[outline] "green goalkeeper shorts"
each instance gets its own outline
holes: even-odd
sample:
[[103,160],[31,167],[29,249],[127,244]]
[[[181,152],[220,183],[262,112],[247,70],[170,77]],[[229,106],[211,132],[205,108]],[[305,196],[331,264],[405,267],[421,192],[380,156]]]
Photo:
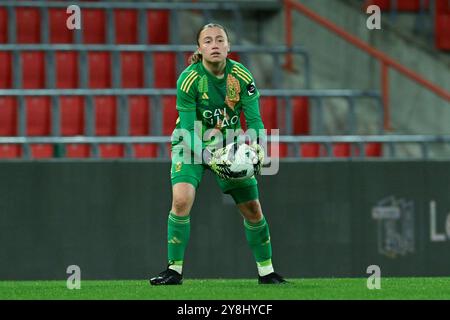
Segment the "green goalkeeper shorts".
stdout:
[[[180,150],[175,146],[172,154],[171,179],[172,186],[179,182],[190,183],[196,189],[198,188],[203,176],[205,170],[209,170],[208,166],[203,164],[185,163],[183,161],[182,152],[177,152]],[[257,180],[254,176],[250,178],[242,180],[226,180],[214,175],[223,193],[231,195],[236,203],[237,204],[258,199],[259,197],[257,184]]]

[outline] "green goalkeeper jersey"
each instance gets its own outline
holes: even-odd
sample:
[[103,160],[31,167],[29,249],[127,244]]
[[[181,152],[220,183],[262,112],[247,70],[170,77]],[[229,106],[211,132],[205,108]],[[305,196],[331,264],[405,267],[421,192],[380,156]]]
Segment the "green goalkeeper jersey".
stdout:
[[[179,113],[179,117],[176,122],[176,129],[186,129],[193,133],[194,121],[200,121],[202,129],[201,136],[203,148],[214,141],[211,136],[220,131],[226,140],[227,129],[237,130],[241,128],[240,116],[243,111],[248,129],[254,129],[257,136],[264,127],[259,110],[259,93],[255,85],[252,74],[241,64],[230,59],[226,59],[226,65],[223,78],[219,79],[208,71],[201,62],[196,63],[191,65],[184,70],[177,81],[177,94],[176,107]],[[178,144],[182,139],[174,137],[172,145]]]

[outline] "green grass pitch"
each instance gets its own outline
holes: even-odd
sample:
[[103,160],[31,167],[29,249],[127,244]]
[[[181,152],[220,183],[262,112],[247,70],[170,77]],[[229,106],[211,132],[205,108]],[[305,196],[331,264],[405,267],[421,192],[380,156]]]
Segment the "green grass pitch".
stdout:
[[381,289],[368,290],[366,278],[331,278],[309,279],[289,279],[289,284],[275,286],[269,285],[258,285],[255,279],[248,280],[244,279],[185,279],[182,286],[150,286],[147,280],[101,281],[81,280],[81,290],[69,290],[66,286],[66,281],[0,281],[0,299],[54,299],[58,300],[81,299],[85,300],[118,299],[123,300],[130,299],[173,300],[285,300],[308,300],[312,299],[337,300],[344,299],[348,300],[397,299],[401,300],[414,299],[450,299],[450,278],[435,277],[423,278],[381,278]]

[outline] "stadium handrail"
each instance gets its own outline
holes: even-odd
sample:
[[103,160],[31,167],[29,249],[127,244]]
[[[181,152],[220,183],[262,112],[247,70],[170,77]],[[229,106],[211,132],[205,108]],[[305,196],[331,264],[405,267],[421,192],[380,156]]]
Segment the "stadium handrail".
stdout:
[[[26,121],[25,102],[25,97],[52,97],[52,113],[58,116],[60,107],[58,102],[58,98],[64,96],[83,96],[86,102],[86,111],[89,119],[93,117],[93,97],[100,96],[108,96],[125,97],[125,101],[120,102],[125,108],[120,107],[119,119],[126,119],[126,107],[129,105],[125,102],[128,96],[149,96],[156,100],[158,106],[159,99],[164,96],[176,96],[176,89],[172,88],[141,88],[129,89],[119,88],[97,89],[83,88],[81,89],[0,89],[0,97],[17,97],[18,103],[18,114],[19,120],[18,125],[19,135],[25,136],[25,125]],[[324,117],[322,107],[323,100],[331,98],[343,98],[347,102],[348,134],[352,134],[356,132],[356,127],[355,123],[356,115],[356,99],[371,99],[374,103],[374,107],[379,117],[377,133],[381,134],[383,130],[382,126],[383,112],[381,97],[378,91],[371,90],[331,89],[259,89],[261,97],[274,97],[278,99],[284,99],[286,108],[285,111],[285,130],[287,134],[290,134],[293,127],[293,120],[292,116],[293,107],[292,98],[297,97],[307,97],[316,101],[317,120],[318,132],[323,132],[319,129],[323,126]],[[52,131],[54,135],[59,135],[59,126],[56,121],[55,127]],[[157,107],[154,111],[157,119],[161,112],[161,108]],[[92,131],[92,123],[87,124],[87,134]],[[118,122],[123,125],[123,120]],[[161,123],[156,123],[157,128]]]
[[[122,88],[109,88],[107,89],[0,89],[0,96],[86,96],[117,95],[176,95],[176,88],[165,88],[161,89],[157,88],[126,89]],[[260,89],[261,96],[270,96],[289,97],[293,96],[316,97],[354,97],[361,96],[377,98],[379,95],[378,91],[372,90],[337,89],[336,89]]]
[[[334,158],[332,151],[333,144],[345,143],[358,146],[359,151],[364,150],[364,145],[371,143],[387,144],[389,152],[384,154],[380,159],[386,158],[388,153],[390,158],[396,158],[396,148],[395,144],[410,143],[420,144],[421,150],[421,156],[424,160],[429,158],[429,144],[450,144],[450,135],[374,135],[364,136],[360,135],[332,136],[278,136],[268,135],[268,141],[277,144],[279,143],[294,144],[294,148],[298,149],[300,144],[310,144],[314,143],[325,146],[326,150],[326,155],[318,158]],[[0,144],[16,144],[22,145],[26,148],[22,157],[26,159],[30,158],[29,144],[52,144],[56,145],[77,144],[91,144],[95,146],[99,144],[123,144],[127,145],[125,158],[132,158],[132,152],[130,146],[134,144],[143,144],[147,143],[164,145],[171,142],[171,136],[81,136],[59,137],[36,136],[30,137],[6,137],[0,136]],[[352,154],[349,158],[366,158],[364,152],[360,152],[356,156]],[[296,161],[301,160],[306,157],[296,156]],[[98,152],[94,152],[94,158],[98,158]]]
[[281,5],[276,2],[261,1],[241,2],[204,2],[200,3],[188,2],[127,2],[125,1],[109,2],[100,1],[102,2],[69,1],[20,1],[0,0],[0,6],[13,7],[26,7],[49,8],[66,8],[70,5],[76,5],[81,8],[102,9],[108,8],[115,9],[149,9],[162,10],[166,9],[171,10],[234,10],[235,8],[244,9],[273,10],[281,9]]
[[[156,52],[193,52],[198,48],[194,45],[164,44],[0,44],[0,51],[132,51],[143,52],[147,51]],[[283,45],[275,45],[271,46],[259,45],[233,45],[233,51],[249,53],[297,53],[308,54],[307,50],[302,46],[298,45],[289,46]]]
[[[364,51],[373,57],[380,61],[381,71],[381,91],[384,109],[384,119],[383,123],[386,130],[391,130],[391,125],[389,99],[389,69],[392,68],[435,94],[445,100],[450,102],[450,92],[426,79],[419,74],[406,67],[381,51],[371,46],[357,37],[349,33],[340,27],[306,7],[306,6],[294,0],[284,0],[285,16],[286,44],[289,46],[293,45],[292,22],[292,10],[296,10],[323,27],[327,29],[354,46]],[[291,70],[293,66],[292,55],[288,54],[286,58],[286,67]]]
[[[279,11],[282,7],[281,3],[275,2],[260,1],[244,2],[214,2],[210,3],[170,2],[145,2],[113,2],[103,1],[99,2],[63,1],[16,1],[0,0],[0,6],[8,8],[8,18],[12,22],[12,26],[8,32],[14,39],[15,22],[15,13],[14,8],[23,7],[38,8],[43,11],[56,8],[66,8],[71,5],[75,5],[82,9],[105,9],[109,16],[108,20],[114,21],[111,17],[112,11],[116,9],[132,9],[140,11],[149,10],[169,10],[173,16],[170,20],[171,28],[177,29],[180,28],[179,22],[178,11],[189,10],[195,12],[202,12],[204,18],[208,21],[212,20],[210,13],[212,11],[228,11],[232,13],[234,22],[233,27],[234,31],[243,30],[243,22],[242,11],[247,10],[253,10],[275,12]],[[41,22],[42,26],[48,25],[48,15],[44,14],[44,18]],[[173,32],[172,36],[175,43],[178,43],[178,32]],[[241,38],[240,33],[237,34],[235,43],[241,43]],[[147,19],[145,15],[141,15],[143,20]],[[45,39],[47,34],[43,34]]]
[[[99,51],[102,52],[140,52],[144,53],[165,52],[171,52],[177,54],[193,52],[197,49],[195,45],[161,44],[156,45],[150,44],[0,44],[0,52],[21,52],[34,51],[55,52],[66,51],[89,52]],[[272,56],[274,63],[281,65],[280,56],[289,53],[299,55],[302,57],[304,64],[304,88],[311,88],[311,71],[309,55],[306,49],[301,46],[293,46],[289,47],[284,45],[267,46],[261,45],[232,45],[233,52],[240,54],[262,54]],[[280,69],[276,68],[273,79],[275,84],[279,83],[282,76]],[[179,56],[177,63],[181,64],[183,56]]]

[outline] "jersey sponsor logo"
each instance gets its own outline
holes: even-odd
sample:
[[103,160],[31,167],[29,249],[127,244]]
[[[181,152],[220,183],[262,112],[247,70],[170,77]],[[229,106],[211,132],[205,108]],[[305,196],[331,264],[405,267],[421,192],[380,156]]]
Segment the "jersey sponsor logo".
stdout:
[[239,82],[233,75],[229,74],[228,73],[226,88],[226,97],[225,102],[233,111],[236,104],[240,99],[240,92],[241,90]]
[[204,100],[208,100],[209,98],[206,92],[204,93],[203,93],[201,98]]
[[248,85],[247,86],[247,92],[249,96],[252,96],[254,93],[255,95],[256,89],[254,82],[253,82]]
[[230,118],[228,114],[226,112],[226,108],[222,108],[224,109],[215,109],[214,112],[210,110],[205,110],[203,113],[203,118],[205,122],[211,125],[215,124],[215,128],[220,129],[224,128],[231,125],[235,125],[239,120],[239,117],[236,115]]

